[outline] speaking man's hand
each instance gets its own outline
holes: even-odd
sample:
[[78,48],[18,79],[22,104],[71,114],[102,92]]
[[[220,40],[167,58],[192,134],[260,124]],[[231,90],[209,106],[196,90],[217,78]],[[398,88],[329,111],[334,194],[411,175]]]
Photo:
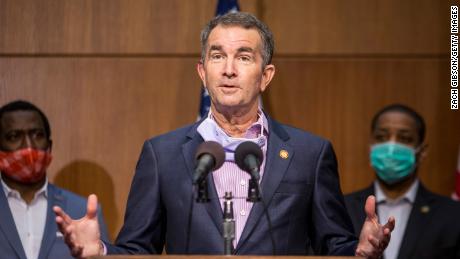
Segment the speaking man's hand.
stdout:
[[54,206],[53,209],[56,215],[56,222],[60,231],[62,232],[65,242],[69,246],[72,256],[79,258],[84,258],[95,255],[103,255],[104,248],[100,239],[100,233],[97,215],[97,195],[91,194],[88,198],[86,215],[80,219],[73,219],[58,206]]
[[356,251],[356,255],[374,259],[375,258],[381,258],[383,254],[384,249],[388,246],[391,236],[391,232],[395,226],[395,219],[392,217],[390,217],[385,225],[381,225],[378,220],[378,217],[375,211],[376,207],[376,202],[375,197],[371,195],[367,198],[365,206],[366,218],[361,231],[359,239],[359,243]]

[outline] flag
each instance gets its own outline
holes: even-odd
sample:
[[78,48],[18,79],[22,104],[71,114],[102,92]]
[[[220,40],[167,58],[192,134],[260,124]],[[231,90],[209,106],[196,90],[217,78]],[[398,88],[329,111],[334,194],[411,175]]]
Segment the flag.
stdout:
[[229,12],[236,12],[240,11],[239,5],[237,0],[219,0],[217,6],[216,12],[216,16],[223,15]]
[[460,201],[460,147],[459,145],[459,149],[457,161],[457,166],[455,176],[456,180],[455,181],[455,189],[453,193],[452,194],[452,198],[455,200]]
[[[216,16],[223,15],[229,12],[237,12],[240,10],[239,5],[237,0],[219,0],[217,5],[216,12]],[[198,116],[198,120],[199,120],[208,114],[210,107],[211,103],[210,101],[210,97],[207,90],[202,86],[201,89],[201,96],[199,112]]]

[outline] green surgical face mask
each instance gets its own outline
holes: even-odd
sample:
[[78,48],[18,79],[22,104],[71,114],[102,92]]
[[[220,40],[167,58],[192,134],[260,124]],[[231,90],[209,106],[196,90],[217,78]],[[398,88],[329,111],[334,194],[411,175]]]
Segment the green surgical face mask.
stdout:
[[405,179],[415,171],[416,165],[416,152],[414,148],[394,142],[384,142],[386,143],[376,144],[371,146],[370,159],[371,165],[376,172],[379,179],[390,185],[400,182]]

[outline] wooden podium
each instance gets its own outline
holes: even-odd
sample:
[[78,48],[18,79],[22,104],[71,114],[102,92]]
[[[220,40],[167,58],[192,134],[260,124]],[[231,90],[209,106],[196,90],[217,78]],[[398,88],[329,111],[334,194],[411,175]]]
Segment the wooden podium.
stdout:
[[109,256],[98,256],[90,257],[90,259],[119,259],[123,258],[134,259],[227,259],[231,258],[244,259],[305,259],[356,259],[359,257],[339,256],[263,256],[241,255],[234,255],[230,256],[220,255],[111,255]]

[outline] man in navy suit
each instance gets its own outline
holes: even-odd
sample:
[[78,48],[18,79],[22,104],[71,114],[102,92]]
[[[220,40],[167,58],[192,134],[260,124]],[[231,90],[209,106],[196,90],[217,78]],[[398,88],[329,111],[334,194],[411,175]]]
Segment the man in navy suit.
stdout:
[[[51,160],[51,132],[48,120],[42,111],[31,103],[23,101],[14,101],[0,108],[0,169],[1,173],[0,210],[0,258],[36,259],[55,258],[73,258],[55,222],[55,216],[52,210],[53,206],[59,206],[65,209],[73,217],[81,217],[85,215],[86,209],[86,200],[82,197],[76,195],[51,184],[47,181],[46,170]],[[101,230],[102,240],[108,240],[104,222],[100,213],[98,213]]]
[[[146,141],[139,159],[128,200],[124,224],[114,245],[97,242],[95,227],[96,220],[89,215],[78,221],[72,220],[59,208],[55,208],[57,221],[75,255],[82,257],[98,254],[111,253],[140,254],[161,253],[164,246],[169,254],[224,254],[221,200],[224,193],[230,191],[237,197],[246,196],[249,176],[236,165],[233,158],[235,149],[242,141],[251,141],[259,145],[264,153],[265,161],[261,168],[261,194],[268,207],[268,213],[271,218],[271,227],[265,216],[262,204],[248,202],[244,199],[234,199],[236,226],[234,254],[253,254],[306,255],[311,246],[316,254],[345,255],[362,255],[372,258],[380,256],[387,244],[394,225],[393,219],[383,226],[378,223],[374,210],[375,203],[372,196],[366,206],[368,217],[359,240],[353,235],[351,222],[347,214],[339,185],[336,160],[331,144],[327,141],[301,130],[278,123],[272,119],[259,106],[259,95],[266,90],[275,73],[275,67],[271,62],[274,46],[273,37],[268,27],[252,15],[245,13],[232,13],[215,18],[208,23],[201,34],[202,56],[197,66],[198,73],[211,98],[211,107],[209,115],[199,122]],[[193,200],[192,176],[195,161],[194,157],[197,147],[204,141],[216,141],[223,145],[226,152],[226,160],[221,168],[208,175],[207,180],[211,202],[194,204],[190,225],[187,219]],[[89,196],[89,208],[94,208],[98,202],[95,196]]]
[[371,138],[370,159],[371,165],[376,175],[376,180],[367,188],[345,196],[346,205],[353,222],[355,232],[359,233],[366,216],[362,208],[367,196],[375,195],[378,203],[377,207],[380,216],[393,215],[396,219],[398,224],[392,234],[392,239],[384,254],[386,259],[405,258],[460,258],[460,203],[433,193],[426,189],[418,177],[417,170],[426,155],[425,133],[426,129],[424,119],[416,111],[404,105],[394,104],[382,108],[374,117],[371,124]]

